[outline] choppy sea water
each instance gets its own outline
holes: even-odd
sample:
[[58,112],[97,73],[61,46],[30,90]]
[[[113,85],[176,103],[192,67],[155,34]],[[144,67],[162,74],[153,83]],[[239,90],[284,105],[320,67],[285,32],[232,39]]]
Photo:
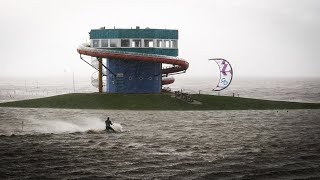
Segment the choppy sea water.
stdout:
[[[0,108],[0,179],[100,179],[245,179],[320,179],[320,110],[225,111],[122,111],[88,110],[39,109]],[[110,116],[112,121],[121,124],[124,131],[120,133],[106,133],[103,129],[106,116]]]
[[[230,86],[219,93],[211,90],[216,86],[218,80],[217,78],[203,77],[193,77],[177,76],[175,83],[164,87],[169,87],[172,91],[181,90],[184,92],[191,93],[211,94],[215,95],[230,96],[234,95],[242,97],[286,101],[316,103],[320,103],[320,78],[244,78],[235,76]],[[90,77],[86,78],[77,78],[76,76],[74,84],[72,78],[68,77],[61,78],[23,79],[22,78],[10,79],[0,78],[0,103],[4,102],[52,96],[61,94],[72,93],[97,92],[97,88],[94,88],[91,84]]]
[[194,78],[185,78],[183,77],[177,78],[176,82],[170,86],[172,89],[177,90],[181,89],[186,92],[195,93],[211,94],[215,95],[230,96],[237,96],[249,98],[254,98],[271,100],[286,101],[300,102],[315,103],[320,103],[320,78],[247,78],[239,77],[235,76],[228,88],[220,92],[210,91],[215,87],[218,80],[217,78],[202,77]]

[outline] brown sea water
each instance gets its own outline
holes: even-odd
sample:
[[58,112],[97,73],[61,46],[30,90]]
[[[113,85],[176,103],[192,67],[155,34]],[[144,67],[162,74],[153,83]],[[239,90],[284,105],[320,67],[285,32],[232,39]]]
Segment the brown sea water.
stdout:
[[[88,110],[39,109],[0,108],[0,179],[135,179],[300,179],[320,179],[320,110],[226,111],[122,111]],[[108,133],[104,131],[104,120],[108,115],[114,123],[121,124],[124,131],[120,133]]]

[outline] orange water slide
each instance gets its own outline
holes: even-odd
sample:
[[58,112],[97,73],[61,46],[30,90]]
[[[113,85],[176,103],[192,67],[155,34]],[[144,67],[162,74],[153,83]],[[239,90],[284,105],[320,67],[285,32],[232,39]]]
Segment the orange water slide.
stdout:
[[93,57],[102,58],[110,58],[118,60],[138,61],[147,62],[163,63],[173,65],[168,67],[164,67],[162,70],[162,75],[167,77],[163,77],[162,81],[162,85],[170,84],[174,82],[174,78],[167,78],[168,75],[173,74],[185,72],[188,68],[189,67],[189,63],[185,60],[184,59],[171,56],[159,55],[153,54],[149,54],[130,52],[122,51],[118,51],[107,49],[99,49],[90,47],[90,45],[86,44],[81,44],[77,49],[78,53],[81,55],[85,55]]

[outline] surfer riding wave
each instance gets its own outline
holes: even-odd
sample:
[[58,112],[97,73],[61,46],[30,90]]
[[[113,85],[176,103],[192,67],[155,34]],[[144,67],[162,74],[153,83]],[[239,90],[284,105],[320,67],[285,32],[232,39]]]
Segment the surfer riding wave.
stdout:
[[106,127],[106,131],[112,130],[113,132],[117,132],[111,127],[112,123],[109,117],[108,117],[106,121],[105,120]]

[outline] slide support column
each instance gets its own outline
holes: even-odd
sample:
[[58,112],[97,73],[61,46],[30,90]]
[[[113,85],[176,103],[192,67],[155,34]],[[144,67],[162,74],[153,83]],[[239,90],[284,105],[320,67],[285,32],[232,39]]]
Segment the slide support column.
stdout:
[[99,82],[99,93],[102,93],[103,89],[103,81],[102,66],[102,58],[97,58],[99,62],[99,80],[98,78]]

